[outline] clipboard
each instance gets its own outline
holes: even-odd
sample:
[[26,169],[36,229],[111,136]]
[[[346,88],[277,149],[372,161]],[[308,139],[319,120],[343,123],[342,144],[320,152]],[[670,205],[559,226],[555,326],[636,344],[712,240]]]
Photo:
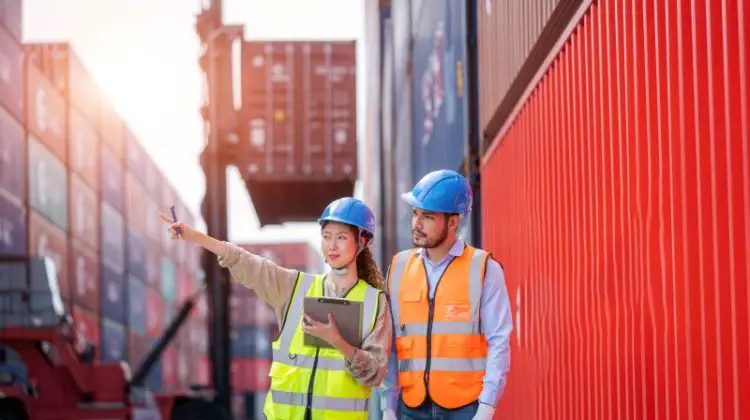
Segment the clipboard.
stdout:
[[[362,312],[362,302],[348,300],[343,298],[325,297],[306,297],[304,300],[304,313],[316,321],[328,323],[328,314],[330,313],[334,319],[341,335],[348,343],[360,349],[362,342],[362,336],[361,329],[363,313]],[[316,337],[304,334],[304,344],[308,346],[326,348],[333,348],[330,344],[323,340]]]

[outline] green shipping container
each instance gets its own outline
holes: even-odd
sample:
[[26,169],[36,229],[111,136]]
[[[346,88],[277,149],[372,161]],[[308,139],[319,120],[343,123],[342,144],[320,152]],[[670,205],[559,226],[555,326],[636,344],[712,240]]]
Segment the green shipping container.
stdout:
[[174,302],[176,293],[176,271],[174,263],[169,258],[163,257],[161,260],[161,276],[162,280],[161,285],[162,293],[166,301],[170,302]]
[[56,157],[31,134],[28,139],[29,157],[29,198],[30,206],[63,230],[68,231],[68,196],[67,173],[64,164]]

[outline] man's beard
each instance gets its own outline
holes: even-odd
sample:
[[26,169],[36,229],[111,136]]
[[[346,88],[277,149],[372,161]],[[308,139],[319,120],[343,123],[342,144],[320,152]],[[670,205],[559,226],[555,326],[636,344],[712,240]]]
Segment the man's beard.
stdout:
[[[425,249],[430,249],[435,248],[441,245],[447,238],[448,235],[447,222],[441,233],[437,238],[431,239],[426,238],[423,233],[415,229],[412,230],[412,238],[414,247],[421,247]],[[421,235],[421,238],[419,240],[415,239],[415,235]],[[420,243],[417,241],[422,241],[425,243]]]

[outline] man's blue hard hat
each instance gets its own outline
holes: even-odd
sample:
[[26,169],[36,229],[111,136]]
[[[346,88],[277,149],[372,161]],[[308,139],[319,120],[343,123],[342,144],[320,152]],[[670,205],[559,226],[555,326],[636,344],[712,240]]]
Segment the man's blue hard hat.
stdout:
[[458,214],[464,216],[470,213],[473,201],[472,189],[467,179],[457,172],[450,170],[438,170],[429,173],[419,180],[410,192],[402,194],[400,198],[413,207],[432,212]]
[[353,197],[345,197],[336,200],[330,203],[323,212],[318,222],[321,226],[325,222],[339,222],[357,227],[374,237],[375,233],[375,219],[373,213],[363,201]]

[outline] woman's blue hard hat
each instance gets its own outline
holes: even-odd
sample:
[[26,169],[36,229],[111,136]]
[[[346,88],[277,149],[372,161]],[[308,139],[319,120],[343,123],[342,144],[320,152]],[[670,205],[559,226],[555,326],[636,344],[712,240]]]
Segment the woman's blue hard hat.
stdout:
[[323,212],[317,223],[321,225],[326,222],[338,222],[357,227],[371,236],[375,236],[375,219],[374,215],[367,205],[362,201],[353,197],[345,197],[336,200],[330,203]]

